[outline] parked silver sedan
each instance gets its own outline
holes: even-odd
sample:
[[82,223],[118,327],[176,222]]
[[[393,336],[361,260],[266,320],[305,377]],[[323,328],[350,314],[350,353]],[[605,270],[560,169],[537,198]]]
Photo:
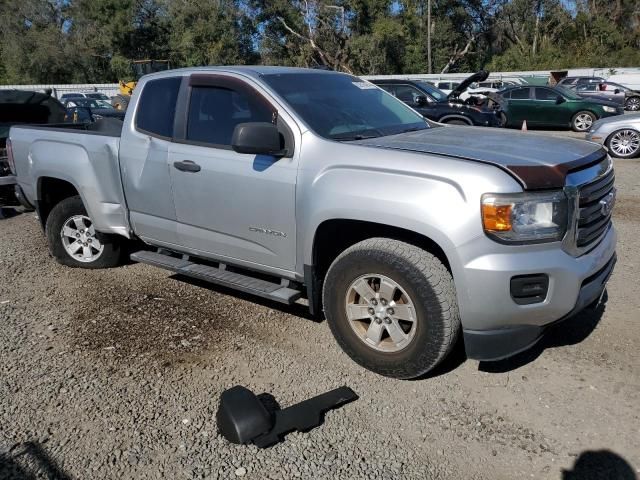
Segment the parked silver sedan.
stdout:
[[637,157],[640,153],[640,113],[630,114],[604,118],[596,121],[586,135],[585,139],[605,145],[612,156],[620,158],[630,158]]

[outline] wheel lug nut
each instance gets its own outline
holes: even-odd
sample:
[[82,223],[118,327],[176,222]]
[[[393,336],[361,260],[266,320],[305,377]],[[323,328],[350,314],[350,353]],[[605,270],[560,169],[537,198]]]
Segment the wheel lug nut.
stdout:
[[80,238],[80,234],[78,233],[74,236],[76,236],[76,238]]
[[87,240],[87,243],[91,243],[92,241],[91,237],[90,239],[89,237]]
[[380,324],[382,323],[382,320],[378,317],[375,318],[375,323]]
[[388,308],[387,310],[387,314],[389,315],[393,315],[394,313],[394,309],[392,308]]
[[377,306],[378,303],[376,299],[372,299],[371,302],[371,303],[373,306]]
[[389,324],[391,323],[391,319],[389,317],[385,317],[384,320],[385,324]]
[[369,309],[368,307],[368,312],[371,316],[372,315],[376,312],[375,311],[374,309],[370,307]]
[[380,302],[384,307],[387,303],[386,299],[382,298]]

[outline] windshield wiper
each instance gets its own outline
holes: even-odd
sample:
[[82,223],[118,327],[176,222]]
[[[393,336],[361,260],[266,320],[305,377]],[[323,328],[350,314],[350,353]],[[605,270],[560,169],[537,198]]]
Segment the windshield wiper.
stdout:
[[354,134],[356,135],[334,136],[330,137],[335,140],[342,141],[352,141],[376,138],[382,135],[372,135],[358,134]]

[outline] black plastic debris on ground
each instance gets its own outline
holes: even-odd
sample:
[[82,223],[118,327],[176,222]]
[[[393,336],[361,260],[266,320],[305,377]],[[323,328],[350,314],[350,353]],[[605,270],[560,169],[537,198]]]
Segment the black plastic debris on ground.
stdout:
[[344,386],[327,392],[281,410],[277,406],[274,398],[271,402],[276,406],[275,411],[269,411],[265,406],[264,402],[250,390],[242,386],[234,386],[221,394],[217,415],[218,430],[223,437],[232,443],[241,444],[253,443],[260,448],[266,448],[282,441],[287,433],[294,431],[307,432],[323,423],[325,414],[328,410],[335,409],[358,399],[357,395],[351,388]]

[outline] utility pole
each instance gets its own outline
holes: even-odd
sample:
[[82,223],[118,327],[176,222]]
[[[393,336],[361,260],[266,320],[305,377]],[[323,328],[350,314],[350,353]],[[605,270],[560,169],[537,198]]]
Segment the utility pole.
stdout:
[[427,44],[428,66],[428,73],[430,74],[432,73],[431,44],[431,0],[428,0],[427,5]]

